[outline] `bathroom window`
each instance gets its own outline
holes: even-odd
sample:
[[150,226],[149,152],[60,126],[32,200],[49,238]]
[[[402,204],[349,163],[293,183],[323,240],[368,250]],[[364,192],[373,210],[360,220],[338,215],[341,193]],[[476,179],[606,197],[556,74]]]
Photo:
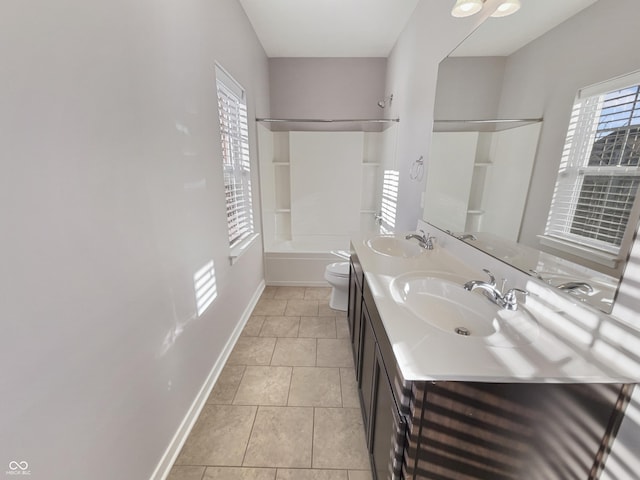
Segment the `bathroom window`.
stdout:
[[221,68],[216,65],[216,79],[221,138],[227,217],[227,223],[230,245],[232,249],[237,246],[254,233],[251,186],[250,163],[248,136],[248,123],[245,91],[232,77]]
[[636,196],[640,182],[640,74],[634,74],[581,90],[574,104],[545,233],[545,237],[578,246],[576,253],[597,261],[598,257],[616,262],[626,250],[626,244],[630,243],[638,216],[635,210]]

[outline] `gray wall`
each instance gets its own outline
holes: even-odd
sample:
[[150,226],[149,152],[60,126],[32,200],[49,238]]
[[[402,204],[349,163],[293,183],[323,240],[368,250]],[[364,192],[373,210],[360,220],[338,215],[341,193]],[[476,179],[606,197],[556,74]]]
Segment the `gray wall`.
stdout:
[[377,106],[377,102],[383,98],[386,66],[387,62],[386,58],[270,58],[269,63],[269,72],[271,116],[277,118],[351,119],[366,118],[383,118],[384,111]]
[[[0,472],[12,461],[28,461],[33,479],[149,479],[210,373],[222,362],[220,356],[261,285],[263,270],[260,241],[253,245],[236,264],[230,267],[213,62],[219,61],[247,90],[250,117],[268,114],[268,69],[266,57],[238,0],[129,1],[33,0],[4,3],[0,20],[0,200],[1,249],[0,290],[2,327],[1,346]],[[215,266],[218,297],[202,316],[196,315],[194,273],[212,259]],[[254,123],[250,123],[251,146],[256,154]],[[254,186],[258,186],[256,161],[253,157]]]
[[502,85],[507,57],[448,57],[441,62],[438,69],[437,85],[434,112],[434,120],[489,119],[497,118],[502,90]]

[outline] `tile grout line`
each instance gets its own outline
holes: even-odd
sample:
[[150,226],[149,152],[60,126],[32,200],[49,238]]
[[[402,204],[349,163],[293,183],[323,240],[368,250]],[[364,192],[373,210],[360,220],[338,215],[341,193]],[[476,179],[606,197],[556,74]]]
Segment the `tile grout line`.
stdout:
[[[356,469],[350,469],[346,468],[334,467],[326,466],[328,467],[316,468],[312,468],[310,469],[316,471],[326,470],[325,471],[339,472],[358,471],[365,472],[368,470]],[[278,470],[299,470],[306,471],[311,470],[306,467],[301,467],[291,466],[289,467],[251,467],[254,468],[260,468]]]
[[289,387],[286,401],[285,406],[290,406],[289,403],[291,390],[292,386],[293,376],[294,368],[296,367],[290,366],[291,372],[289,384]]
[[269,366],[273,366],[272,364],[273,360],[273,356],[274,356],[278,341],[278,337],[275,337],[275,341],[274,344],[270,358],[268,365]]
[[339,379],[340,397],[341,403],[341,407],[344,408],[343,390],[342,387],[342,368],[340,367],[338,367]]
[[261,337],[262,329],[264,328],[264,324],[266,323],[267,316],[265,315],[260,326],[260,328],[256,335],[257,337]]
[[313,468],[314,462],[314,449],[315,439],[314,437],[315,433],[316,411],[316,407],[313,407],[313,414],[312,429],[311,444],[312,442],[311,449],[311,463],[310,468],[314,469]]
[[247,365],[243,365],[243,371],[239,382],[235,389],[235,391],[233,397],[231,401],[231,405],[235,405],[235,403],[234,403],[239,390],[240,385],[242,382],[247,371]]
[[251,438],[257,417],[258,409],[259,411],[259,406],[256,406],[256,410],[252,424],[252,426],[245,446],[245,450],[243,456],[243,458],[240,464],[240,467],[244,467],[244,464],[246,459],[246,455],[248,451],[248,448]]

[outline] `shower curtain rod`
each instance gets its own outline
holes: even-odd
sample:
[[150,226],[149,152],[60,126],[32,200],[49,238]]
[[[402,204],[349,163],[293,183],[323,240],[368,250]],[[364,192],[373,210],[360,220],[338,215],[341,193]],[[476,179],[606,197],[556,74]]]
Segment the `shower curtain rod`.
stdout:
[[263,118],[256,118],[256,121],[260,122],[271,123],[336,123],[340,122],[365,123],[378,123],[399,122],[399,118],[389,119],[285,119]]
[[434,120],[434,123],[459,123],[488,124],[493,123],[497,124],[506,123],[518,123],[525,122],[534,123],[541,122],[544,120],[541,118],[525,118],[521,119],[481,119],[473,120],[469,119],[451,120]]

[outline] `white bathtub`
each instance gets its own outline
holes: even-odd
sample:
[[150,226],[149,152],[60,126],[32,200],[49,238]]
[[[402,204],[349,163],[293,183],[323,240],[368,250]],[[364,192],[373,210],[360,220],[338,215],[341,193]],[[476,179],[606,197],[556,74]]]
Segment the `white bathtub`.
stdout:
[[278,286],[329,286],[324,277],[325,267],[330,263],[348,260],[349,250],[349,237],[333,236],[305,236],[304,238],[275,242],[265,247],[265,279],[267,285]]

